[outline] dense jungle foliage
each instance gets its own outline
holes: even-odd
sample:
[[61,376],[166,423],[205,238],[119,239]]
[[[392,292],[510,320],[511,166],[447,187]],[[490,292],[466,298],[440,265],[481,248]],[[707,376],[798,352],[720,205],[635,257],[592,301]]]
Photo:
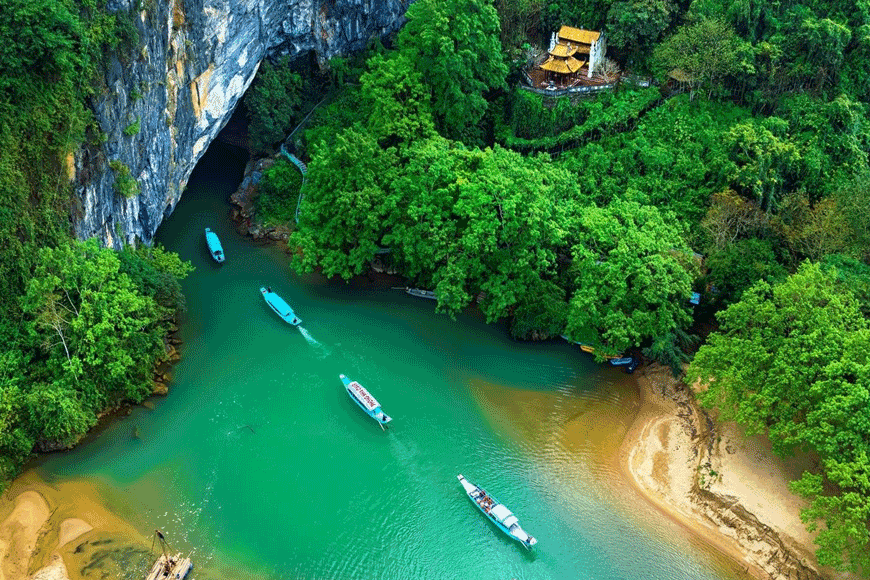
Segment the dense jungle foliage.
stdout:
[[160,248],[125,248],[121,253],[99,247],[95,241],[74,241],[71,228],[79,209],[72,182],[72,155],[84,141],[100,142],[101,137],[86,101],[100,89],[100,70],[112,52],[130,52],[138,37],[127,13],[107,13],[103,4],[90,0],[8,0],[0,11],[0,156],[0,484],[13,477],[35,449],[64,447],[75,442],[95,424],[100,413],[124,401],[140,401],[152,391],[154,365],[165,358],[164,340],[177,310],[183,306],[178,279],[186,275],[190,267]]
[[[803,517],[818,533],[820,563],[870,574],[870,327],[870,119],[870,2],[866,0],[735,0],[417,0],[408,8],[408,21],[389,50],[378,44],[363,61],[337,59],[332,62],[334,98],[318,110],[302,144],[311,160],[299,225],[291,238],[296,268],[347,278],[365,271],[376,253],[387,247],[392,265],[415,285],[435,290],[440,310],[453,315],[476,300],[489,320],[508,319],[517,338],[567,337],[594,345],[599,356],[639,351],[678,370],[691,359],[686,379],[705,385],[701,401],[772,439],[781,454],[804,449],[818,454],[822,467],[792,485],[811,502]],[[129,13],[108,11],[94,0],[9,0],[0,13],[0,429],[0,477],[10,478],[36,447],[73,443],[107,407],[148,394],[152,366],[164,356],[163,337],[181,301],[178,283],[190,267],[158,248],[127,248],[118,253],[71,237],[78,209],[69,171],[71,156],[83,143],[103,141],[87,106],[109,54],[131,53],[138,41]],[[613,91],[586,99],[544,97],[516,88],[521,73],[561,24],[605,31],[611,65],[653,84],[620,83]],[[266,66],[246,102],[257,121],[251,129],[254,149],[269,152],[302,117],[299,76],[281,62]],[[262,210],[278,221],[293,216],[299,180],[285,163],[267,174]],[[118,179],[118,195],[136,195],[134,179]],[[693,309],[688,300],[693,290],[703,293],[702,304]]]
[[[870,574],[870,328],[870,210],[870,3],[866,1],[686,0],[416,0],[390,50],[377,45],[356,72],[345,60],[335,63],[340,93],[317,112],[302,144],[310,161],[299,223],[290,240],[296,269],[349,278],[367,270],[375,253],[389,248],[391,265],[414,285],[435,290],[440,310],[452,315],[476,301],[489,320],[508,319],[515,337],[541,339],[560,335],[595,346],[598,356],[630,352],[661,361],[679,372],[694,356],[687,378],[709,386],[701,400],[756,431],[769,433],[780,453],[808,449],[822,458],[822,468],[794,483],[794,489],[812,501],[804,516],[810,528],[820,528],[818,557],[824,565]],[[518,79],[562,24],[606,32],[610,72],[616,67],[651,84],[619,83],[613,90],[590,98],[548,97],[516,88]],[[703,294],[699,307],[688,303],[693,290]]]

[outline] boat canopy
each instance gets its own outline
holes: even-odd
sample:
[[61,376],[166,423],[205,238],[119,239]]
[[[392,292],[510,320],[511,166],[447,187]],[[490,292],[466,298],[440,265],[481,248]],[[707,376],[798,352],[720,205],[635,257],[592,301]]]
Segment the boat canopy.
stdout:
[[374,411],[380,407],[380,405],[361,384],[355,381],[351,381],[347,386],[348,389],[355,398],[361,402],[368,411]]
[[278,296],[274,293],[270,293],[267,297],[267,300],[275,307],[276,311],[283,316],[287,317],[293,315],[292,309],[282,298]]
[[510,516],[513,516],[512,512],[502,504],[498,504],[492,508],[491,513],[498,521],[503,522]]

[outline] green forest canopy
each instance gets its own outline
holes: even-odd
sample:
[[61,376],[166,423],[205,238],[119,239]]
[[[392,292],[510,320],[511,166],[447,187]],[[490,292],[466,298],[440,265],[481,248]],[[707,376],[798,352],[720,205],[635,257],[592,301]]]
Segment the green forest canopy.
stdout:
[[[391,264],[415,285],[435,290],[439,309],[451,315],[476,301],[489,320],[508,318],[515,337],[539,339],[561,335],[596,346],[599,356],[641,351],[677,370],[692,357],[693,334],[718,311],[717,329],[695,358],[689,376],[713,381],[702,402],[782,442],[779,452],[809,448],[825,458],[822,471],[795,482],[795,489],[814,501],[804,515],[809,527],[820,526],[818,558],[826,565],[867,573],[870,490],[866,484],[870,438],[855,409],[870,409],[865,352],[868,294],[870,147],[870,7],[864,2],[748,2],[641,0],[584,2],[520,0],[488,0],[417,0],[408,10],[409,24],[398,34],[394,49],[372,55],[357,85],[347,85],[332,105],[318,113],[304,144],[311,159],[298,226],[290,238],[296,268],[347,278],[366,271],[377,252],[389,247]],[[625,86],[593,98],[555,100],[511,87],[531,43],[544,43],[561,24],[605,30],[612,59],[635,74],[650,75],[666,86],[671,70],[681,69],[686,91]],[[843,335],[845,311],[827,314],[834,296],[846,309],[855,334]],[[792,308],[801,332],[777,321],[778,308]],[[808,289],[816,286],[836,293],[814,305]],[[703,292],[702,304],[693,310],[688,300],[693,291]],[[753,312],[772,313],[754,323]],[[793,400],[812,406],[792,409]]]
[[102,141],[86,98],[102,88],[101,68],[113,52],[130,52],[138,39],[127,12],[109,13],[93,0],[9,0],[0,12],[0,159],[0,407],[0,486],[13,477],[35,449],[62,447],[76,442],[96,421],[100,413],[124,401],[137,402],[152,392],[154,366],[166,357],[164,340],[183,301],[178,280],[188,274],[190,266],[159,248],[126,248],[119,252],[97,246],[96,241],[74,241],[71,229],[78,205],[67,167],[68,158],[85,143]]
[[[868,531],[867,339],[870,238],[870,120],[870,9],[867,2],[672,0],[416,0],[392,49],[375,52],[358,75],[343,61],[335,77],[355,81],[318,114],[304,141],[311,160],[299,225],[291,238],[297,268],[348,278],[365,271],[375,253],[389,247],[392,264],[416,285],[435,289],[440,310],[453,314],[477,300],[489,320],[509,318],[513,335],[523,338],[567,337],[596,344],[601,355],[640,350],[676,368],[687,359],[694,329],[718,310],[717,329],[695,357],[688,376],[714,384],[702,401],[779,441],[779,450],[812,449],[823,459],[823,469],[793,484],[813,502],[804,515],[810,526],[819,526],[819,561],[867,573]],[[38,443],[74,441],[106,406],[144,396],[172,314],[182,304],[177,281],[189,268],[157,247],[114,252],[70,239],[76,200],[65,169],[67,157],[85,142],[100,143],[101,135],[86,104],[89,93],[102,90],[100,70],[109,53],[130,51],[138,41],[128,13],[109,13],[92,0],[15,0],[0,13],[0,316],[1,476],[10,478]],[[689,92],[621,87],[591,99],[556,101],[513,88],[529,44],[542,44],[562,23],[605,31],[612,58],[623,68],[665,82],[679,68]],[[269,149],[300,115],[299,79],[278,63],[257,80],[249,104],[281,95],[254,129],[260,149]],[[295,181],[279,165],[267,209],[274,220],[293,215]],[[693,289],[705,293],[702,305],[692,311],[688,299]],[[83,339],[82,328],[96,329],[95,341]],[[113,355],[95,358],[95,347]]]

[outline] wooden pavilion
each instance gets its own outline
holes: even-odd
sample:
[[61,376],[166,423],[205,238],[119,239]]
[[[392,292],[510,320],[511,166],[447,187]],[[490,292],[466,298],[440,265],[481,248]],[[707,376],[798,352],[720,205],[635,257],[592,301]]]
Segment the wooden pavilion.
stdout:
[[545,81],[552,86],[564,87],[579,84],[583,76],[591,78],[595,70],[603,60],[603,56],[606,49],[603,35],[599,32],[575,28],[563,25],[557,33],[553,33],[547,60],[538,67],[544,72]]

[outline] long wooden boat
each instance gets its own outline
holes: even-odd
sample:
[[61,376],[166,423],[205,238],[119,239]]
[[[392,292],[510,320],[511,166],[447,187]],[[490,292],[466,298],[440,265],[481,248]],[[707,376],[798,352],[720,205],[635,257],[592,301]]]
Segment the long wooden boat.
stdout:
[[301,319],[296,316],[292,308],[279,296],[270,289],[272,288],[262,288],[261,286],[260,290],[266,302],[270,307],[275,312],[284,320],[290,324],[295,326],[301,323]]
[[351,380],[342,373],[340,377],[351,399],[355,402],[371,417],[383,427],[393,419],[384,413],[379,402],[359,383]]
[[208,228],[205,228],[205,238],[211,255],[216,262],[221,263],[225,261],[225,255],[218,236]]
[[146,580],[182,580],[187,577],[193,566],[191,559],[188,557],[182,557],[181,552],[172,557],[164,553],[157,559],[148,575],[146,576]]
[[463,475],[459,474],[458,479],[472,502],[500,529],[505,533],[518,541],[525,547],[529,549],[537,543],[536,539],[524,531],[520,526],[517,518],[511,511],[484,490],[465,479]]
[[405,291],[410,295],[423,298],[429,299],[436,300],[437,298],[434,291],[421,289],[417,288],[406,288]]

